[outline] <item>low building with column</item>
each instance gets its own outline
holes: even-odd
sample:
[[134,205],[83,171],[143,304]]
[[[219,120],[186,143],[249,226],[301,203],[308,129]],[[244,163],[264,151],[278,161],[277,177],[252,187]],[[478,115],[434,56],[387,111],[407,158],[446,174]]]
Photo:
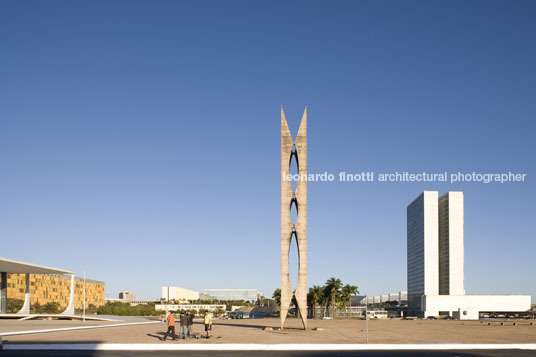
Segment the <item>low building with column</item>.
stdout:
[[0,314],[8,316],[8,300],[23,300],[23,307],[15,313],[21,315],[30,315],[30,307],[38,304],[42,306],[52,302],[58,303],[62,311],[59,315],[75,315],[75,309],[83,309],[85,295],[86,308],[91,305],[98,307],[105,303],[105,282],[75,277],[74,272],[62,269],[22,262],[0,257]]

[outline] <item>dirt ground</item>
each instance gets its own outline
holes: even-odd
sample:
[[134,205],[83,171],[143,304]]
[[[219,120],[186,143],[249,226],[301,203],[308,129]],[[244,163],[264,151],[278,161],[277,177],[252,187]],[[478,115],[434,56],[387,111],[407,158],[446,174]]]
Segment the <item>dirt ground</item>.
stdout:
[[[366,322],[362,320],[309,320],[309,331],[299,330],[300,324],[297,319],[288,319],[285,330],[278,330],[279,318],[266,318],[268,319],[215,320],[211,339],[195,339],[161,342],[160,339],[166,330],[166,325],[161,323],[56,332],[9,336],[3,337],[5,343],[71,343],[75,342],[98,343],[250,343],[256,344],[321,343],[331,344],[366,343]],[[512,320],[504,322],[504,326],[500,325],[501,321],[492,321],[490,326],[487,321],[418,320],[370,320],[368,324],[368,342],[375,344],[401,343],[405,344],[446,343],[536,343],[536,325],[530,325],[531,320],[517,320],[515,327]],[[57,327],[77,327],[84,325],[79,321],[29,321],[27,326],[24,321],[0,321],[0,333],[9,331],[46,329]],[[204,327],[200,321],[196,321],[193,328],[195,334],[204,334]],[[177,324],[176,333],[180,332]]]

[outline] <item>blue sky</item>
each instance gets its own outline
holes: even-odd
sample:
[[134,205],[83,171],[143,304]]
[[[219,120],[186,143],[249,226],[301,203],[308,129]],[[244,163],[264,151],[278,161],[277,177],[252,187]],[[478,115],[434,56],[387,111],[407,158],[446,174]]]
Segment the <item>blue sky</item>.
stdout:
[[406,207],[422,190],[463,190],[465,194],[465,280],[467,293],[536,294],[536,242],[534,230],[535,168],[536,3],[529,1],[285,1],[281,2],[219,1],[1,1],[0,10],[0,256],[69,269],[106,283],[107,295],[114,298],[119,290],[131,290],[141,298],[159,297],[163,284],[199,290],[206,288],[256,288],[269,295],[280,283],[280,105],[284,106],[292,133],[296,133],[305,104],[308,108],[309,172],[461,172],[526,173],[525,183],[309,183],[308,214],[309,285],[320,285],[333,275],[371,295],[406,289]]

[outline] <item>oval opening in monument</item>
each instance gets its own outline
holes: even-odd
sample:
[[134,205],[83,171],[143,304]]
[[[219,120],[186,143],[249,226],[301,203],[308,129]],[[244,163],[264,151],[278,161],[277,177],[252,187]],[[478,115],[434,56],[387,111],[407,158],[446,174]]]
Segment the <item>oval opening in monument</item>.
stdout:
[[290,216],[292,224],[295,225],[297,221],[298,212],[297,203],[294,199],[291,201],[290,208]]
[[297,241],[297,237],[295,233],[291,237],[290,247],[289,254],[289,273],[291,285],[293,292],[297,286],[299,267],[299,258]]
[[292,155],[289,165],[289,175],[290,173],[292,180],[291,178],[290,184],[291,182],[292,191],[294,191],[295,192],[298,182],[296,179],[298,178],[298,166],[296,158]]

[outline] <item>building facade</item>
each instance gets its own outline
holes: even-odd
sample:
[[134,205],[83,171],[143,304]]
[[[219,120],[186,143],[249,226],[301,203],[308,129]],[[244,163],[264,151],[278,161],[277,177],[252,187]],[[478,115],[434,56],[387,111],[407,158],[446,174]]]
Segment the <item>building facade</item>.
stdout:
[[453,192],[451,191],[440,197],[438,203],[439,235],[439,295],[465,295],[464,280],[464,199],[463,192]]
[[131,302],[136,301],[136,296],[134,293],[127,291],[120,291],[118,295],[119,299],[123,302]]
[[263,296],[258,290],[254,289],[205,289],[203,294],[215,300],[228,301],[235,300],[239,300],[248,301],[253,303]]
[[408,313],[411,315],[419,315],[421,308],[421,297],[424,295],[438,295],[439,291],[438,240],[439,233],[438,228],[438,195],[437,191],[425,191],[412,202],[407,208],[407,271]]
[[[41,274],[30,274],[30,303],[32,306],[37,303],[42,306],[50,302],[57,302],[62,309],[66,308],[69,302],[71,281],[69,277],[62,275],[49,274],[45,275]],[[85,290],[86,302],[86,306],[93,305],[97,307],[105,304],[105,283],[101,281],[86,279]],[[25,274],[19,274],[13,273],[7,275],[7,299],[14,299],[25,300],[26,282]],[[84,279],[75,277],[75,309],[83,309],[84,284]]]
[[247,301],[254,303],[261,297],[263,297],[262,293],[255,289],[204,289],[204,293],[178,287],[168,286],[164,286],[162,289],[162,299],[166,301],[176,300],[182,302],[201,300],[213,300],[230,301],[234,300]]
[[164,311],[178,311],[176,312],[191,310],[196,310],[199,314],[199,310],[203,309],[212,312],[219,310],[226,311],[226,305],[220,304],[155,304],[155,310]]
[[465,295],[464,278],[464,196],[463,192],[449,192],[439,198],[437,191],[424,191],[407,208],[407,273],[408,295],[408,316],[426,317],[430,316],[447,315],[453,316],[459,319],[479,319],[479,312],[521,312],[530,309],[531,297],[528,295]]
[[191,301],[200,299],[200,294],[199,292],[179,287],[169,286],[162,286],[162,298],[166,301],[174,300],[179,301]]
[[396,292],[383,295],[372,296],[362,297],[358,303],[362,305],[369,304],[395,303],[395,302],[399,305],[407,304],[408,300],[408,295],[407,291],[399,291],[401,292]]

